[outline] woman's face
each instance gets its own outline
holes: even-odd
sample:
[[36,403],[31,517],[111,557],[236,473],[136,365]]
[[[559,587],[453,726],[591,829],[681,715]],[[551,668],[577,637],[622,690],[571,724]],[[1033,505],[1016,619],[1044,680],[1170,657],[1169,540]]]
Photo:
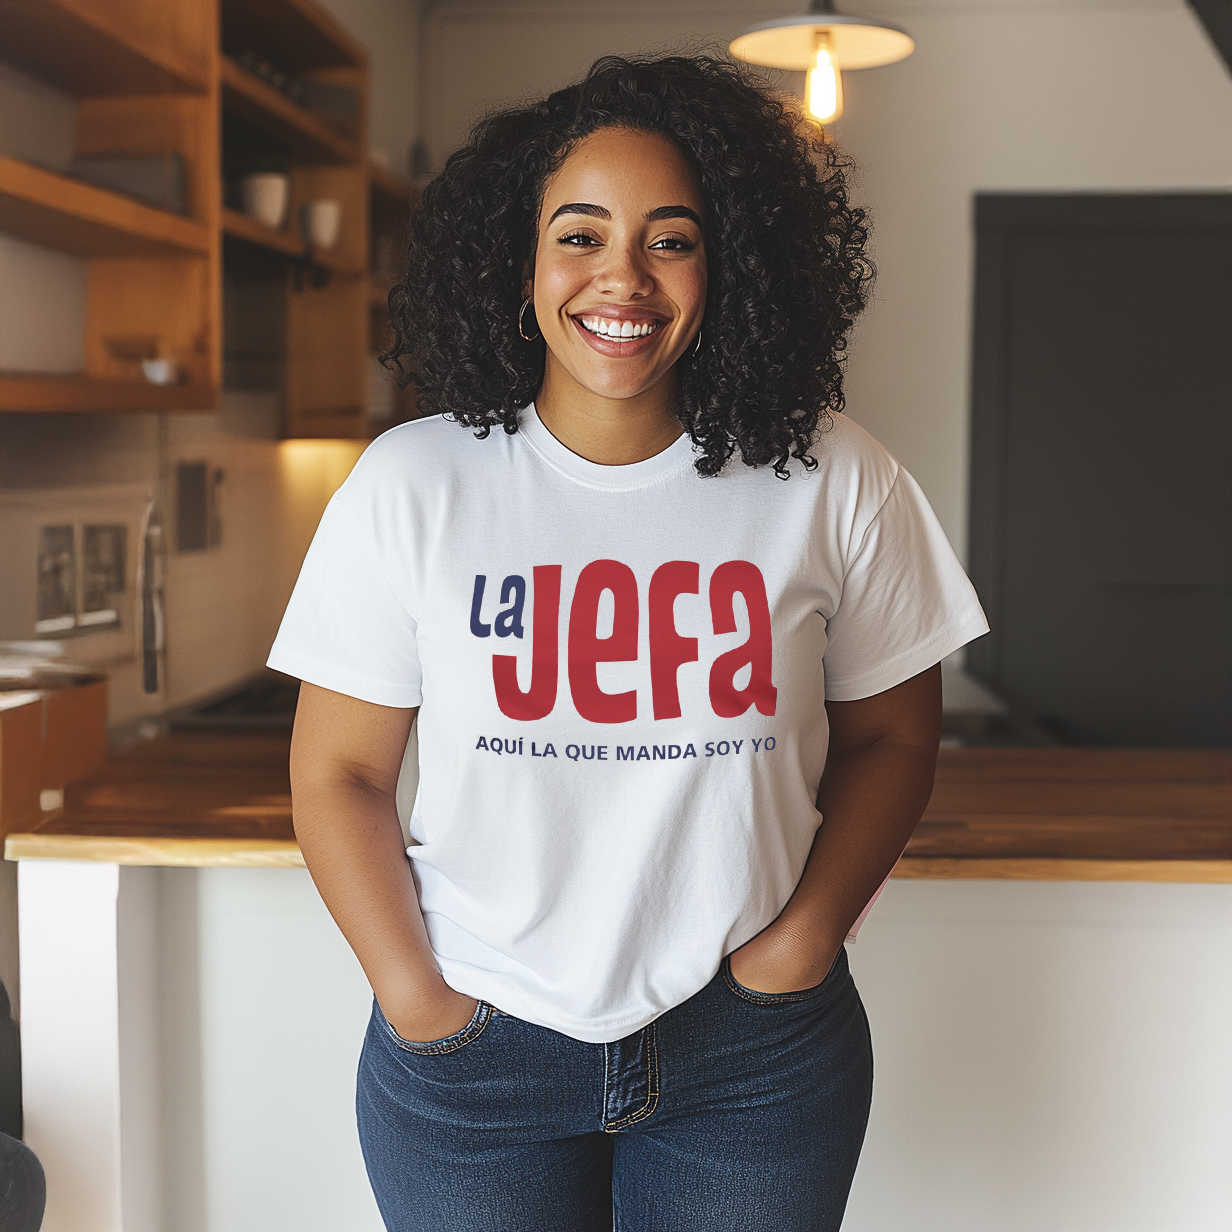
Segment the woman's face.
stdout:
[[702,199],[692,171],[678,147],[661,135],[609,127],[584,138],[547,183],[540,215],[533,288],[534,310],[549,352],[547,364],[564,369],[549,376],[569,378],[595,395],[616,399],[634,398],[660,383],[696,337],[704,314],[707,280]]

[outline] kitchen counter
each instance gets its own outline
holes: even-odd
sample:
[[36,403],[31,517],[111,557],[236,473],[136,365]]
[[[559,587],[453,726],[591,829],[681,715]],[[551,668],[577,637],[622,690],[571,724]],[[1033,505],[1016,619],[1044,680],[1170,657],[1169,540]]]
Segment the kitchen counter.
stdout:
[[176,733],[137,743],[111,754],[103,772],[66,788],[64,807],[23,832],[9,833],[4,847],[7,860],[66,859],[133,865],[279,867],[303,867],[303,860],[293,835],[288,767],[290,733],[258,731],[214,733]]
[[[894,875],[901,878],[1211,882],[1232,883],[1232,751],[1047,748],[980,749],[942,748],[933,798]],[[103,772],[68,789],[64,808],[28,830],[7,836],[5,858],[82,860],[135,865],[303,867],[294,838],[287,767],[289,736],[281,732],[171,733],[112,754]]]

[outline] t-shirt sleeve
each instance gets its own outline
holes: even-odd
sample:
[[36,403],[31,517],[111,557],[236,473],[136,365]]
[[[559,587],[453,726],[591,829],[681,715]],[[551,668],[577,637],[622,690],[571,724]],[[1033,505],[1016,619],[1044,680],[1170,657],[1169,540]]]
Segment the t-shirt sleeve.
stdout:
[[409,708],[420,705],[422,676],[417,649],[416,622],[390,585],[376,553],[339,497],[329,503],[306,557],[268,660],[269,667],[313,684],[369,702],[390,707]]
[[826,700],[847,701],[873,696],[907,680],[989,630],[976,595],[917,482],[901,467],[887,498],[870,523],[845,573],[839,606],[828,622],[824,663]]

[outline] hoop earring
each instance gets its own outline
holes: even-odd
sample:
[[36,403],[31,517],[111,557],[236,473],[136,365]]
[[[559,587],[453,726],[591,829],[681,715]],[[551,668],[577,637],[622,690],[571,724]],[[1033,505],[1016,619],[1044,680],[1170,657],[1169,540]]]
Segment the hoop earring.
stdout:
[[702,331],[700,328],[694,345],[689,354],[690,359],[694,359],[700,350],[702,339]]
[[528,341],[533,341],[539,339],[542,335],[540,330],[535,335],[529,336],[524,332],[524,316],[527,309],[532,303],[531,297],[527,297],[522,304],[518,314],[518,331],[523,340]]

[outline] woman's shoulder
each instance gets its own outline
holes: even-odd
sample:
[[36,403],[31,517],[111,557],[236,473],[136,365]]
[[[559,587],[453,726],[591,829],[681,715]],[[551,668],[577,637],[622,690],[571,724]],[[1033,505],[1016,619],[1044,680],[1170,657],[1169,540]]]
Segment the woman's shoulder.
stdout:
[[806,489],[812,492],[813,498],[833,513],[845,508],[851,516],[872,516],[891,493],[901,470],[899,462],[873,435],[845,414],[835,414],[822,421],[813,439],[809,452],[817,465],[810,470],[801,462],[791,461],[789,482],[778,485],[786,490],[798,484],[798,496],[803,499]]
[[374,467],[385,465],[420,467],[424,465],[457,460],[464,454],[475,452],[469,448],[476,443],[473,432],[455,421],[438,414],[408,421],[387,430],[370,443],[360,461]]
[[439,483],[448,484],[450,476],[461,470],[472,471],[490,461],[499,450],[482,448],[494,442],[476,440],[473,431],[455,421],[436,415],[406,422],[385,431],[368,445],[355,465],[341,491],[353,497],[359,493],[392,492],[411,488],[427,491]]
[[817,430],[811,451],[819,466],[834,477],[845,476],[872,481],[879,480],[892,486],[899,469],[899,464],[890,451],[868,431],[843,412],[828,417]]

